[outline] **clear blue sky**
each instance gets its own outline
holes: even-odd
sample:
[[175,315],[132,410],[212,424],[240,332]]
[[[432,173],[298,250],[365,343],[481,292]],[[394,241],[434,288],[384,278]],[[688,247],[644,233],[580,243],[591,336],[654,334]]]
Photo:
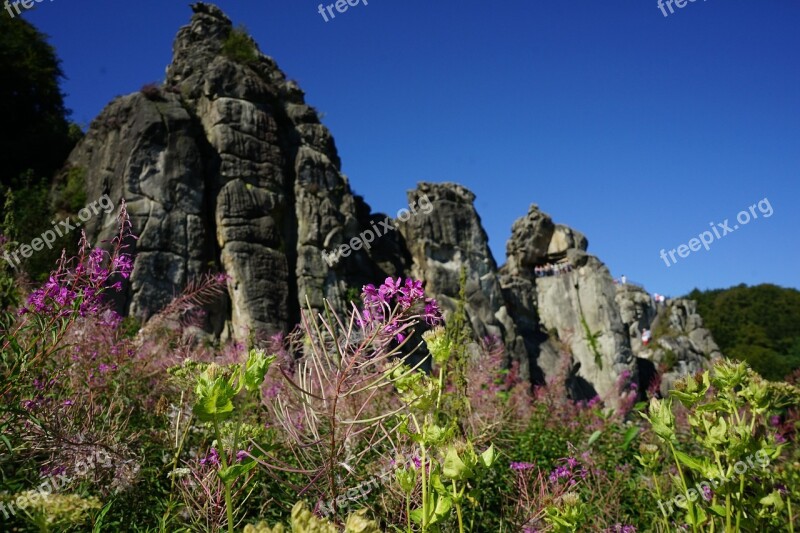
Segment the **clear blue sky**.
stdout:
[[[353,188],[377,210],[392,214],[405,205],[405,192],[421,180],[460,182],[472,190],[498,264],[503,262],[511,225],[534,202],[556,220],[586,233],[591,251],[605,261],[615,276],[625,274],[653,291],[677,296],[693,289],[768,282],[800,288],[800,3],[796,0],[699,0],[665,18],[654,0],[582,1],[370,0],[325,23],[317,11],[317,0],[219,0],[218,5],[253,34],[263,51],[306,91],[308,102],[325,113],[323,122],[332,130]],[[163,80],[175,33],[191,16],[187,1],[56,0],[42,3],[25,17],[50,36],[68,77],[63,86],[75,121],[85,125],[115,96],[136,91],[146,82]],[[673,249],[727,218],[732,229],[738,212],[767,197],[775,213],[769,218],[760,217],[668,268],[658,254],[662,248]]]

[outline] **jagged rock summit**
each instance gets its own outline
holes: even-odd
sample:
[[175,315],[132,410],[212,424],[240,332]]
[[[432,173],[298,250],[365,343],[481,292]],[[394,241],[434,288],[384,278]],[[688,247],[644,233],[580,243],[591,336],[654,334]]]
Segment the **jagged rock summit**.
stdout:
[[[574,398],[590,398],[597,394],[614,406],[621,380],[646,385],[658,364],[667,367],[670,378],[702,367],[719,352],[691,302],[679,300],[660,307],[641,288],[616,286],[603,262],[587,253],[588,241],[580,232],[554,222],[535,205],[514,224],[507,248],[507,264],[498,268],[474,204],[474,194],[456,183],[422,183],[408,194],[409,206],[430,206],[394,220],[375,212],[353,192],[341,169],[334,139],[296,84],[215,6],[197,2],[190,23],[178,31],[164,84],[113,100],[92,123],[86,135],[67,160],[64,172],[77,167],[85,170],[88,197],[125,198],[136,234],[134,270],[119,305],[123,311],[144,320],[160,309],[193,278],[212,270],[228,274],[228,300],[209,315],[208,331],[224,338],[258,337],[289,330],[298,322],[302,306],[321,307],[324,297],[341,307],[360,286],[392,276],[412,276],[425,281],[427,291],[449,310],[455,309],[462,272],[466,273],[466,313],[476,334],[502,337],[510,355],[535,384],[565,374]],[[86,227],[91,239],[107,239],[114,230],[113,214]],[[381,226],[395,228],[366,244],[365,233]],[[645,327],[658,333],[647,348],[638,339]],[[557,264],[558,274],[537,277],[537,268]],[[346,251],[333,259],[323,254],[338,248]]]

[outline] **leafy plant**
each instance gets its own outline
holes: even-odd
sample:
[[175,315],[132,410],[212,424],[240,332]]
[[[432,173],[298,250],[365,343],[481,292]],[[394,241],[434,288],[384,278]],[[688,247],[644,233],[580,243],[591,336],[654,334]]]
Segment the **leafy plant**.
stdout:
[[582,313],[580,318],[584,333],[589,349],[594,356],[595,362],[599,369],[603,369],[602,360],[602,354],[597,340],[601,331],[592,333]]
[[222,47],[222,53],[227,57],[233,61],[247,65],[255,64],[258,60],[258,52],[255,44],[245,28],[241,26],[231,30]]
[[196,400],[192,411],[199,420],[212,426],[216,441],[210,452],[211,462],[218,462],[220,467],[217,473],[224,486],[225,507],[227,515],[228,532],[234,533],[234,508],[232,496],[232,486],[257,465],[254,458],[239,447],[244,437],[241,433],[242,425],[222,425],[236,414],[234,401],[243,390],[251,395],[258,392],[267,372],[275,357],[268,357],[260,350],[251,350],[245,364],[220,367],[212,363],[199,375],[195,389]]
[[[743,363],[720,361],[712,369],[697,376],[689,376],[679,382],[666,400],[652,399],[646,417],[661,446],[644,445],[638,459],[653,475],[653,485],[661,507],[661,498],[673,489],[680,493],[675,499],[676,506],[685,512],[682,519],[694,531],[756,531],[788,526],[789,532],[794,530],[792,500],[797,498],[781,471],[767,465],[780,463],[785,439],[771,430],[767,421],[770,416],[800,404],[800,390],[785,384],[766,382]],[[682,441],[672,404],[674,398],[687,410],[688,440]],[[656,474],[662,457],[672,459],[677,473],[662,486]],[[660,519],[665,531],[671,528],[667,514],[664,510]],[[756,476],[744,474],[751,469],[757,469]],[[753,463],[753,455],[759,458],[757,468]]]

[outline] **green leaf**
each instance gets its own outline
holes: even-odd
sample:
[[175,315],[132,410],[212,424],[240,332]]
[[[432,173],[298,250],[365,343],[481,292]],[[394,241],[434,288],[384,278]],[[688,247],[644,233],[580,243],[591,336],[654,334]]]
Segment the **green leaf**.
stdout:
[[200,420],[205,421],[221,420],[227,417],[234,408],[232,400],[235,395],[235,391],[222,375],[212,379],[208,370],[214,370],[210,367],[198,377],[198,382],[196,387],[197,401],[193,408],[193,412]]
[[404,468],[398,468],[395,472],[395,476],[402,490],[407,494],[411,494],[416,486],[417,476],[416,470]]
[[254,460],[250,459],[251,460],[245,460],[239,463],[231,465],[226,468],[221,469],[219,472],[220,479],[225,483],[231,483],[254,468],[257,464]]
[[772,493],[760,499],[760,503],[765,507],[774,507],[776,511],[780,512],[784,507],[784,503],[779,492],[774,490]]
[[588,445],[592,446],[591,445],[598,440],[602,433],[602,431],[601,430],[597,430],[593,432],[588,441]]
[[114,502],[113,500],[106,504],[95,519],[95,522],[93,528],[93,533],[100,533],[102,530],[103,523],[105,515],[107,514]]
[[626,431],[624,441],[621,448],[627,448],[631,442],[635,439],[641,429],[637,426],[633,426]]
[[714,513],[719,516],[724,517],[726,516],[726,510],[725,506],[719,504],[715,504],[708,507]]
[[444,463],[443,474],[450,479],[461,480],[468,478],[471,473],[459,456],[454,447],[451,446],[448,450],[446,454]]
[[267,357],[262,350],[251,349],[246,363],[244,377],[244,384],[246,389],[251,392],[257,391],[260,387],[270,366],[277,356],[274,355]]
[[700,461],[695,459],[690,456],[679,450],[675,450],[675,455],[678,461],[689,468],[701,474],[703,474],[707,471],[707,467]]
[[423,522],[423,510],[422,508],[418,508],[413,510],[412,510],[409,516],[414,523],[418,524],[422,524]]
[[491,467],[495,459],[496,455],[495,449],[493,443],[489,448],[482,453],[480,457],[483,465],[487,468]]
[[436,504],[434,512],[435,517],[436,517],[432,523],[436,523],[438,521],[436,518],[440,519],[446,517],[449,513],[452,507],[452,501],[451,497],[439,495],[436,500]]

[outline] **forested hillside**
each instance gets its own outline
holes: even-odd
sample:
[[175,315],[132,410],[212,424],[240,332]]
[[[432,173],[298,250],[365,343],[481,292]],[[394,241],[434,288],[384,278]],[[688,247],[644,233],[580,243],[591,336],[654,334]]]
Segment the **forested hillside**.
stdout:
[[769,284],[748,287],[744,284],[735,287],[705,291],[694,290],[687,297],[698,302],[698,310],[724,354],[747,362],[764,377],[771,379],[782,379],[800,366],[800,291],[784,288]]

